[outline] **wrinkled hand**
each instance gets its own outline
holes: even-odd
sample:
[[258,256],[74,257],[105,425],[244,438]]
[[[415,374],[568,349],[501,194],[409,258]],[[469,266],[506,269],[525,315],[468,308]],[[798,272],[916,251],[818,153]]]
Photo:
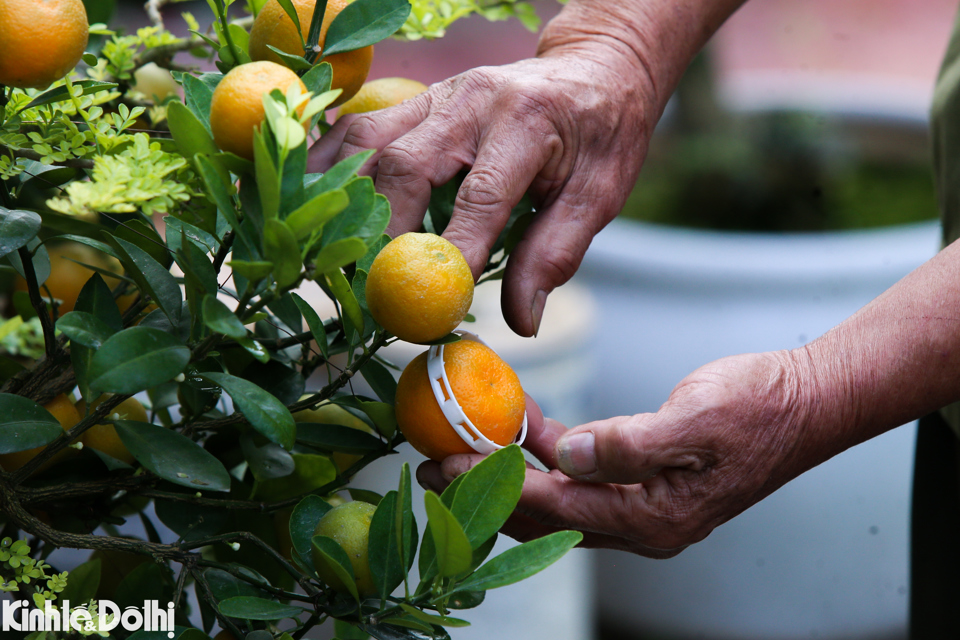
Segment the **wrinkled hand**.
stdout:
[[539,214],[513,252],[504,278],[503,299],[504,318],[517,333],[527,336],[537,333],[547,294],[573,276],[593,236],[618,213],[635,182],[655,119],[649,80],[635,55],[610,42],[571,42],[542,53],[540,57],[501,67],[478,68],[432,86],[426,93],[384,111],[341,118],[310,151],[309,170],[324,171],[334,163],[366,149],[379,150],[363,171],[375,178],[377,190],[389,199],[393,213],[388,233],[393,236],[420,228],[433,188],[444,184],[464,168],[471,169],[458,193],[451,221],[443,235],[461,249],[477,279],[494,243],[509,219],[510,211],[529,190]]
[[[807,381],[803,363],[792,351],[728,357],[699,368],[680,383],[657,413],[614,418],[583,425],[570,430],[554,420],[544,419],[533,403],[528,403],[530,428],[525,445],[550,471],[528,469],[522,499],[503,532],[522,541],[564,529],[575,529],[584,533],[584,546],[620,549],[652,557],[670,557],[706,537],[717,526],[735,516],[794,477],[836,453],[827,447],[828,438],[820,438],[822,421],[803,398]],[[416,474],[422,484],[437,491],[478,462],[481,456],[457,455],[439,463],[423,463]]]

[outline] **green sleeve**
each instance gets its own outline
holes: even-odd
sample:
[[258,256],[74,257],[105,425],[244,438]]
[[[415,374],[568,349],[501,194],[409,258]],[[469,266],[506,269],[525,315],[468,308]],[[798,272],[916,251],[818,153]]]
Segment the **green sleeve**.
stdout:
[[[943,229],[943,247],[960,237],[960,12],[955,19],[953,31],[937,80],[930,119],[934,178]],[[960,402],[941,408],[941,415],[960,437]]]
[[960,237],[960,13],[955,20],[953,32],[938,76],[931,113],[931,132],[934,176],[943,228],[945,246]]

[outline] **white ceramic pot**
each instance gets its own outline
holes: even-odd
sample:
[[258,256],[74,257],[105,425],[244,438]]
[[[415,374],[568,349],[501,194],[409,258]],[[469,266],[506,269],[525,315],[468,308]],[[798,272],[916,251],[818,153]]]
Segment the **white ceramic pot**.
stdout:
[[[655,561],[619,552],[598,552],[596,577],[599,613],[604,626],[669,638],[786,640],[804,638],[905,638],[907,602],[908,508],[915,426],[902,427],[840,455],[800,477],[672,560]],[[934,223],[866,231],[813,234],[751,234],[684,230],[616,220],[595,239],[574,282],[590,290],[597,302],[597,372],[589,385],[591,419],[657,410],[677,382],[700,365],[727,355],[796,347],[814,339],[858,309],[937,252],[940,228]]]

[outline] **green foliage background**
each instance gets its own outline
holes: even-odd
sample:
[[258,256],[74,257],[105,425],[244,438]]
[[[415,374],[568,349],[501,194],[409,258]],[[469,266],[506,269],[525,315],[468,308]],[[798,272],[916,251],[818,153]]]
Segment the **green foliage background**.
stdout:
[[[0,278],[22,277],[28,290],[6,295],[6,318],[0,326],[0,455],[40,448],[38,455],[17,470],[0,470],[0,588],[41,603],[111,598],[123,607],[152,599],[177,603],[177,637],[207,637],[218,627],[250,640],[295,639],[330,619],[339,638],[446,638],[450,629],[468,624],[450,611],[478,606],[487,590],[515,583],[550,565],[581,540],[580,533],[562,531],[488,559],[499,530],[518,502],[526,465],[516,445],[497,451],[439,495],[426,493],[427,523],[419,528],[412,513],[411,471],[404,465],[395,489],[382,496],[351,484],[358,471],[394,451],[403,441],[394,418],[395,372],[377,351],[394,340],[370,317],[363,290],[371,263],[385,242],[391,207],[358,172],[372,151],[348,158],[322,175],[306,171],[307,147],[329,127],[324,112],[338,93],[330,91],[331,67],[322,60],[284,57],[310,91],[265,96],[266,120],[256,134],[253,162],[218,150],[209,131],[210,99],[223,73],[247,61],[245,20],[228,21],[229,1],[209,0],[216,19],[205,31],[189,13],[190,39],[171,36],[156,13],[154,25],[125,36],[94,24],[100,51],[84,56],[84,68],[43,91],[0,88]],[[392,36],[410,39],[440,36],[453,21],[474,12],[495,20],[515,15],[533,28],[537,19],[526,3],[357,0],[331,26],[323,54],[352,50]],[[359,597],[349,558],[335,540],[313,535],[318,521],[344,492],[376,505],[367,549],[377,594]],[[64,314],[48,289],[50,254],[63,241],[83,244],[123,267],[120,275],[93,264],[73,310]],[[88,447],[56,465],[44,465],[96,424],[110,424],[134,459],[133,465]],[[154,101],[136,90],[135,71],[150,62],[173,70],[185,96]],[[517,207],[485,270],[485,279],[497,278],[533,211],[526,201]],[[296,413],[333,402],[370,427],[370,434],[344,425],[297,423]],[[459,181],[435,191],[424,227],[438,233],[446,226]],[[64,392],[86,401],[79,423],[63,426],[43,405]],[[89,560],[66,575],[45,562],[60,546],[92,550]],[[334,304],[335,316],[323,319],[296,291],[306,281],[315,281]],[[146,423],[115,412],[120,403],[133,395],[143,399],[149,410]],[[174,60],[187,51],[215,62],[219,73],[199,73]],[[337,592],[318,577],[316,560],[348,587]],[[185,592],[196,592],[202,624],[193,629]],[[377,396],[355,395],[349,382],[359,374]],[[306,44],[314,44],[325,1],[320,0]],[[91,4],[91,17],[106,21],[110,5]],[[353,463],[339,469],[330,456],[350,453]],[[131,520],[147,533],[143,540],[129,535]],[[306,388],[315,373],[326,381],[320,388]],[[409,573],[417,562],[419,582]]]

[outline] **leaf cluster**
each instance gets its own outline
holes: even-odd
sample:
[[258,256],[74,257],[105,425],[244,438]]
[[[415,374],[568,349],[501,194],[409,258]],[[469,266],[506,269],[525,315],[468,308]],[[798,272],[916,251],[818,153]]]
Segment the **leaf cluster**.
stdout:
[[[80,602],[109,597],[122,606],[152,600],[177,602],[178,638],[201,640],[218,625],[238,638],[295,640],[330,618],[339,637],[448,638],[447,629],[467,624],[449,612],[479,605],[486,590],[514,583],[551,564],[581,539],[569,531],[519,546],[487,561],[500,529],[518,502],[524,471],[522,453],[512,446],[490,457],[440,495],[426,494],[427,524],[419,530],[413,514],[410,469],[404,466],[397,489],[382,496],[354,485],[355,475],[404,443],[395,421],[396,367],[377,352],[393,339],[371,318],[364,290],[373,259],[388,241],[389,203],[360,172],[373,151],[358,153],[321,174],[307,171],[307,146],[327,129],[324,112],[338,95],[331,90],[332,68],[315,53],[323,11],[319,7],[305,37],[306,57],[284,61],[300,73],[308,94],[296,87],[262,97],[267,118],[255,132],[253,161],[220,151],[212,139],[209,117],[213,92],[227,70],[247,60],[248,33],[226,17],[230,2],[210,0],[217,20],[205,34],[191,17],[194,38],[177,38],[158,26],[107,39],[98,57],[86,56],[86,79],[74,74],[44,91],[0,89],[0,282],[18,279],[20,291],[0,293],[7,318],[0,327],[0,525],[8,536],[0,545],[0,574],[5,589],[33,588],[36,606],[56,597]],[[376,504],[368,548],[377,593],[361,598],[347,553],[333,540],[313,535],[320,518],[342,494]],[[407,0],[355,0],[331,24],[322,56],[366,46],[394,34],[411,16]],[[130,89],[132,74],[149,59],[169,62],[173,52],[199,48],[218,61],[220,73],[177,73],[184,96],[147,109]],[[55,251],[66,243],[84,245],[96,257],[78,264],[86,275],[69,312],[52,292]],[[485,271],[495,279],[533,212],[527,201],[518,206]],[[424,229],[441,233],[449,219],[459,180],[434,192]],[[67,574],[53,574],[45,558],[61,545],[93,550],[90,560]],[[73,394],[80,417],[71,424],[45,407],[62,394]],[[130,453],[122,460],[89,444],[93,428],[115,435],[117,450]],[[335,404],[348,424],[315,424],[308,412]],[[315,558],[340,578],[348,593],[340,593],[319,578]],[[189,626],[188,590],[195,592],[202,620],[199,630]],[[330,301],[325,318],[309,301],[308,286]],[[146,405],[145,421],[122,408],[130,396]],[[34,550],[18,539],[28,535],[44,542]],[[130,538],[129,520],[137,521],[144,534]],[[29,459],[4,470],[11,453]],[[119,579],[101,568],[124,567]],[[145,115],[156,128],[142,130]]]

